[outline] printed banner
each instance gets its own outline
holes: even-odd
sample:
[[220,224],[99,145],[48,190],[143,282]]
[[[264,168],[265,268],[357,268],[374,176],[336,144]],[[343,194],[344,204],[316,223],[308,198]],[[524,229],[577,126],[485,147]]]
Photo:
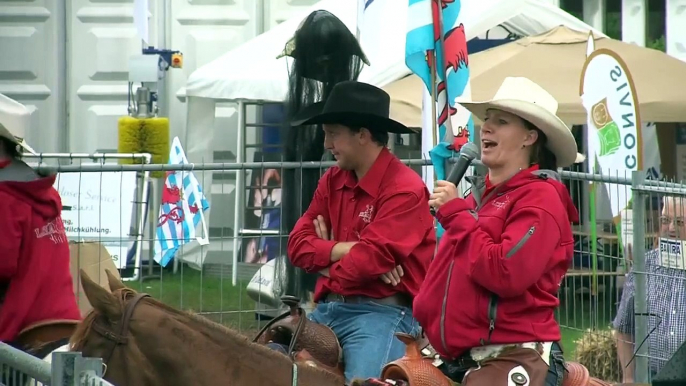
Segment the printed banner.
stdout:
[[[630,175],[634,171],[642,169],[641,144],[641,125],[635,88],[631,75],[623,60],[613,51],[606,49],[595,49],[592,32],[588,39],[587,58],[582,71],[580,89],[582,103],[587,112],[587,146],[590,169],[591,173]],[[621,210],[626,208],[631,196],[631,189],[613,189],[609,192],[612,217],[618,216]],[[606,189],[611,189],[608,185],[604,184]]]
[[[135,199],[134,193],[136,188],[136,172],[103,172],[99,173],[58,173],[53,187],[59,192],[63,205],[62,218],[67,236],[70,240],[79,241],[97,241],[104,245],[112,257],[118,269],[126,269],[127,261],[126,257],[134,239],[130,233]],[[97,164],[83,163],[82,165],[99,165]]]

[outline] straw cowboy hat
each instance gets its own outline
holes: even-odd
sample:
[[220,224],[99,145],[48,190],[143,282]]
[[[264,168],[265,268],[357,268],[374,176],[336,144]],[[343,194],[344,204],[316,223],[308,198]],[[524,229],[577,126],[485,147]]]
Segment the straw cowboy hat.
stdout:
[[390,96],[382,89],[366,83],[355,81],[345,81],[336,84],[325,102],[317,102],[306,107],[292,119],[291,125],[295,126],[319,124],[340,124],[351,126],[364,127],[373,131],[386,131],[392,133],[417,133],[401,123],[390,118]]
[[506,77],[492,100],[481,102],[458,102],[476,116],[481,118],[485,117],[487,109],[496,109],[512,113],[531,123],[547,136],[547,148],[556,156],[559,167],[565,167],[575,163],[584,162],[585,156],[577,152],[577,145],[574,137],[569,128],[557,115],[558,103],[554,97],[539,85],[527,78],[521,77]]
[[31,112],[27,107],[0,93],[0,137],[4,138],[21,147],[29,153],[37,154],[24,140],[24,135],[30,126]]

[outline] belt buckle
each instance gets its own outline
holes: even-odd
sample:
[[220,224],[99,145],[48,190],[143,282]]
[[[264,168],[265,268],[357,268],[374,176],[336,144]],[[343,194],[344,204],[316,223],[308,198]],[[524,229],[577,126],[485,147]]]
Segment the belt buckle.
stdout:
[[331,297],[330,295],[331,300],[329,301],[334,302],[338,302],[345,303],[345,296],[339,294],[333,293]]

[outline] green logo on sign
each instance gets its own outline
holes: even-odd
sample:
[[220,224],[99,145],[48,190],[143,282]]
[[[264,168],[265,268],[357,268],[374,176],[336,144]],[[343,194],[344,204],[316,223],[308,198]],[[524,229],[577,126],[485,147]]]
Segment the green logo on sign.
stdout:
[[618,126],[611,117],[607,108],[607,98],[606,98],[592,106],[592,117],[598,133],[600,144],[599,156],[604,156],[614,154],[619,148],[621,144],[621,134]]

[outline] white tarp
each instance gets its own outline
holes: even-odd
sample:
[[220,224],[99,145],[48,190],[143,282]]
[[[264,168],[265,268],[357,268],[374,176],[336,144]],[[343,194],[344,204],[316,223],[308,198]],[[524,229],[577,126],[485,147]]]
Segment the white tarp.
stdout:
[[[323,9],[335,14],[354,34],[357,30],[358,6],[355,0],[323,0],[259,36],[246,42],[215,60],[199,68],[189,76],[185,92],[187,99],[187,124],[184,144],[189,162],[213,162],[213,150],[229,150],[216,148],[219,139],[226,139],[227,131],[239,129],[215,124],[215,117],[234,113],[233,109],[216,107],[217,102],[242,100],[251,101],[282,101],[287,93],[289,58],[275,59],[307,15],[316,10]],[[404,62],[408,7],[403,0],[375,0],[367,9],[361,23],[361,44],[372,65],[363,69],[360,80],[382,87],[411,73]],[[560,25],[587,32],[591,27],[557,7],[534,0],[463,0],[460,19],[464,20],[467,39],[479,37],[500,24],[515,34],[528,36],[542,33]],[[182,260],[199,265],[203,258],[197,254],[201,249],[191,245],[184,250]],[[223,213],[224,217],[240,216],[240,213]],[[205,215],[209,224],[211,210]],[[206,178],[204,184],[212,183],[211,178]],[[600,31],[594,30],[597,35],[604,36]],[[229,193],[222,189],[222,194]]]
[[[287,92],[288,82],[288,64],[290,60],[285,57],[276,59],[305,17],[314,10],[325,9],[339,17],[354,34],[357,28],[357,6],[355,1],[323,0],[296,16],[282,23],[193,72],[187,80],[186,96],[225,100],[247,100],[282,101]],[[372,65],[363,69],[360,80],[382,87],[411,73],[404,62],[408,6],[398,6],[399,0],[375,0],[365,14],[361,31],[361,44]],[[539,34],[561,25],[577,30],[588,31],[591,27],[558,8],[535,0],[463,0],[460,18],[464,22],[467,40],[482,35],[500,23],[513,33],[525,36]]]

